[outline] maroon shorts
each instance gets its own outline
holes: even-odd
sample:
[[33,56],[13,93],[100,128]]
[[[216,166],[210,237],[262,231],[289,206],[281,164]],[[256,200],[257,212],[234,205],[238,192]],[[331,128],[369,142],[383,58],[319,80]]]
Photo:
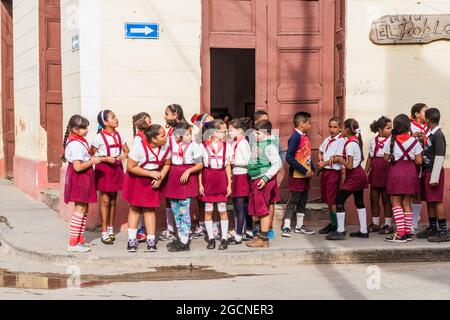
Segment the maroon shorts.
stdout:
[[443,202],[444,194],[445,178],[445,174],[443,169],[442,168],[441,172],[438,185],[435,187],[433,187],[429,184],[431,176],[431,172],[424,171],[424,175],[422,178],[422,199],[427,202],[430,203]]
[[251,182],[250,186],[249,205],[248,204],[249,215],[254,216],[265,216],[269,214],[269,208],[272,203],[274,203],[274,199],[275,193],[273,192],[276,185],[276,177],[270,180],[262,190],[259,190],[257,186],[261,179],[256,179]]
[[289,177],[288,182],[289,192],[301,192],[308,191],[310,188],[310,178],[303,179],[299,178],[297,178]]
[[324,170],[321,176],[321,193],[322,201],[326,202],[328,206],[332,206],[336,204],[336,198],[340,188],[341,180],[341,172],[337,170]]

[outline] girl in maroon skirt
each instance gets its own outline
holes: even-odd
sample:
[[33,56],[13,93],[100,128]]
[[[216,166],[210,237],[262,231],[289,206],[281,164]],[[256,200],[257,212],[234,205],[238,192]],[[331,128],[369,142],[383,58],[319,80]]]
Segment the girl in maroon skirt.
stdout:
[[192,141],[192,127],[184,121],[176,125],[173,132],[173,136],[169,138],[169,144],[172,156],[172,162],[164,192],[165,197],[170,200],[172,212],[173,212],[178,234],[178,238],[166,246],[170,252],[190,251],[190,242],[191,218],[190,212],[191,198],[198,198],[198,172],[203,169],[202,149],[200,145]]
[[127,167],[128,171],[125,177],[123,189],[123,197],[130,205],[130,209],[128,219],[128,252],[136,252],[138,245],[137,237],[138,225],[141,214],[144,215],[145,226],[147,233],[147,252],[156,252],[156,208],[160,207],[162,195],[160,188],[168,173],[170,168],[170,160],[171,154],[165,130],[161,125],[153,125],[148,129],[144,131],[145,139],[141,140],[141,143],[136,143],[130,152]]
[[232,173],[232,195],[235,215],[236,225],[235,233],[229,241],[230,244],[237,245],[242,243],[245,226],[248,215],[248,199],[250,186],[249,181],[248,171],[247,167],[250,159],[251,151],[250,146],[246,138],[245,134],[251,127],[251,118],[242,118],[238,119],[232,120],[229,127],[229,133],[233,140],[233,158],[232,162],[233,166]]
[[369,234],[367,230],[367,216],[364,201],[364,189],[368,188],[368,183],[367,176],[361,164],[364,159],[362,150],[363,146],[361,135],[361,130],[357,121],[353,119],[348,119],[344,122],[343,135],[347,138],[343,150],[343,155],[334,157],[334,162],[340,162],[346,170],[345,180],[338,195],[336,201],[338,226],[337,231],[329,233],[326,237],[327,240],[343,240],[346,238],[345,225],[345,202],[353,193],[356,208],[357,208],[360,225],[360,229],[358,232],[350,233],[350,237],[364,238],[368,238]]
[[214,204],[217,204],[218,209],[221,221],[220,220],[222,239],[218,250],[226,250],[228,247],[227,235],[229,226],[228,215],[226,205],[228,198],[232,194],[231,181],[231,158],[233,154],[232,147],[225,142],[227,129],[225,122],[221,120],[216,120],[206,132],[205,137],[206,139],[202,146],[203,154],[204,170],[199,176],[199,186],[200,200],[205,203],[205,224],[209,239],[207,249],[215,249],[216,244],[213,232],[213,218]]
[[389,144],[385,144],[385,159],[390,162],[387,185],[387,193],[391,196],[391,200],[396,227],[396,233],[384,240],[391,242],[403,243],[412,239],[411,231],[413,222],[412,197],[416,194],[420,192],[420,182],[416,165],[421,165],[423,148],[418,140],[410,135],[410,121],[407,115],[402,114],[394,118],[392,136]]
[[[392,130],[392,120],[385,117],[382,117],[375,121],[374,121],[370,127],[372,132],[378,134],[370,142],[368,159],[366,163],[366,172],[369,178],[369,183],[371,187],[370,191],[370,195],[372,218],[372,223],[368,228],[369,232],[377,232],[380,234],[389,234],[393,232],[392,223],[392,209],[386,189],[387,185],[387,173],[389,168],[389,164],[384,158],[384,146],[389,143]],[[383,203],[385,215],[385,224],[383,228],[380,228],[380,197]]]
[[98,133],[91,147],[91,154],[95,154],[95,156],[101,158],[102,162],[95,166],[96,190],[100,192],[100,208],[102,220],[102,229],[101,240],[104,244],[111,245],[115,240],[115,236],[113,230],[114,219],[116,210],[117,193],[122,190],[124,177],[123,160],[127,158],[129,150],[125,140],[117,130],[119,123],[115,114],[109,110],[105,110],[100,112],[97,118],[99,127]]
[[69,244],[67,252],[87,252],[91,250],[89,246],[85,243],[84,234],[86,228],[89,203],[96,203],[97,199],[93,166],[101,163],[100,158],[95,157],[91,157],[88,143],[85,138],[88,133],[89,120],[75,114],[70,120],[65,134],[63,146],[65,150],[63,160],[69,162],[66,173],[65,183],[64,200],[66,204],[71,203],[75,203],[75,211],[71,219],[70,226],[70,237]]

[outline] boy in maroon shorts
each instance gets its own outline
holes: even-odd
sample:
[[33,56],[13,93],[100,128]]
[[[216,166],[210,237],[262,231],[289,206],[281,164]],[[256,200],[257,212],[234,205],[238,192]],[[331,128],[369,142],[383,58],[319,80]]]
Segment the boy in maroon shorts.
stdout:
[[276,176],[282,166],[282,162],[278,150],[278,145],[270,136],[272,132],[272,125],[270,121],[264,120],[259,122],[255,126],[255,139],[256,141],[252,147],[252,152],[250,161],[248,167],[248,171],[251,181],[249,200],[249,215],[259,218],[261,225],[261,231],[254,237],[252,241],[246,243],[248,247],[256,248],[269,247],[269,238],[268,234],[271,227],[270,206],[276,193],[273,191],[276,187]]
[[434,107],[426,111],[426,118],[429,131],[424,141],[423,163],[422,166],[423,171],[422,182],[422,192],[423,200],[427,202],[429,221],[429,228],[421,233],[427,235],[430,242],[443,242],[450,241],[450,235],[448,229],[443,201],[444,188],[445,180],[443,167],[446,153],[446,140],[444,135],[439,126],[440,118],[440,111]]

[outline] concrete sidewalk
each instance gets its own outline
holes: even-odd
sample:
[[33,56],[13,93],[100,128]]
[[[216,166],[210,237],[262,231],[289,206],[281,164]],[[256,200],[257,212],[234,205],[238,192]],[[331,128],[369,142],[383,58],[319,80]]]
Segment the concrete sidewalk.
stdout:
[[[249,249],[244,245],[232,246],[226,251],[208,251],[204,239],[193,240],[190,252],[171,253],[166,250],[164,241],[159,243],[157,253],[152,254],[143,252],[145,245],[141,245],[137,254],[129,254],[126,250],[127,233],[121,232],[114,246],[106,246],[101,243],[98,233],[88,232],[86,237],[94,250],[89,254],[67,254],[65,250],[67,245],[68,224],[58,217],[57,213],[43,204],[33,200],[17,189],[8,181],[0,181],[0,239],[2,247],[10,254],[43,263],[68,264],[68,263],[106,265],[117,264],[140,267],[184,266],[195,265],[199,266],[242,265],[283,265],[307,263],[370,263],[450,261],[450,243],[434,244],[427,241],[418,239],[406,244],[393,244],[383,241],[384,236],[372,235],[369,240],[352,239],[336,242],[325,241],[322,235],[307,236],[293,234],[291,239],[281,238],[279,230],[269,249]],[[348,227],[350,232],[356,227]],[[7,221],[9,225],[1,221]]]

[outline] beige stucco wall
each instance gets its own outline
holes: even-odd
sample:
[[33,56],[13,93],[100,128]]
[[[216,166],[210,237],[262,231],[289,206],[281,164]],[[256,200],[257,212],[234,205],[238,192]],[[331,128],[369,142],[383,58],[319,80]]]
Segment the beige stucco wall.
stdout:
[[[90,139],[96,131],[96,116],[101,108],[107,108],[115,111],[119,118],[121,125],[120,131],[126,134],[130,140],[132,132],[131,116],[144,110],[150,113],[155,123],[162,123],[163,119],[164,107],[173,103],[181,104],[189,116],[200,110],[200,96],[201,74],[200,66],[201,26],[201,0],[149,0],[145,1],[135,0],[62,0],[63,37],[62,42],[63,62],[64,120],[68,120],[72,114],[80,112],[89,118],[92,123]],[[160,40],[125,40],[124,22],[160,22]],[[80,51],[73,53],[71,49],[72,34],[80,34]],[[66,26],[71,19],[79,20],[75,28]]]
[[34,160],[46,160],[46,135],[40,125],[39,100],[39,46],[38,23],[38,0],[16,0],[13,2],[14,28],[14,74],[15,96],[15,114],[16,136],[16,156]]
[[348,117],[355,117],[362,125],[367,150],[367,142],[372,135],[369,129],[369,124],[383,114],[393,117],[400,113],[409,114],[412,105],[418,102],[424,102],[430,106],[440,108],[442,115],[442,127],[450,140],[450,61],[449,57],[450,47],[450,41],[440,41],[424,45],[395,45],[381,46],[373,44],[369,38],[371,22],[381,16],[392,14],[435,14],[450,13],[450,2],[446,0],[421,1],[418,5],[417,1],[377,0],[348,0],[347,13],[347,108],[346,113]]

